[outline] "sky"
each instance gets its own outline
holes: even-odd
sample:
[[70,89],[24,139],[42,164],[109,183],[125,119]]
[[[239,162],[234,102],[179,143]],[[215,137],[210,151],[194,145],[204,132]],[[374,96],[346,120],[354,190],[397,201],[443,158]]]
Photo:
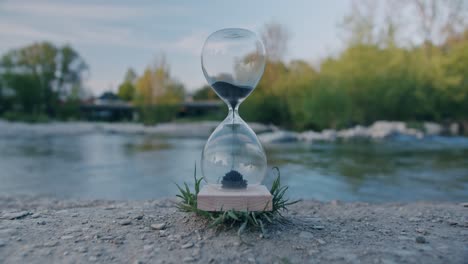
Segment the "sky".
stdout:
[[170,66],[171,75],[183,83],[190,92],[206,84],[200,65],[200,53],[204,42],[210,33],[222,28],[231,27],[246,28],[259,33],[266,23],[273,22],[280,23],[288,29],[290,36],[286,60],[301,59],[314,63],[342,49],[343,41],[340,37],[339,23],[350,9],[350,0],[304,1],[295,0],[287,1],[246,0],[226,1],[81,1],[24,0],[0,0],[0,54],[39,41],[49,41],[57,45],[70,44],[82,56],[89,66],[90,72],[85,81],[85,85],[95,96],[105,91],[116,91],[128,68],[133,68],[139,75],[163,53]]

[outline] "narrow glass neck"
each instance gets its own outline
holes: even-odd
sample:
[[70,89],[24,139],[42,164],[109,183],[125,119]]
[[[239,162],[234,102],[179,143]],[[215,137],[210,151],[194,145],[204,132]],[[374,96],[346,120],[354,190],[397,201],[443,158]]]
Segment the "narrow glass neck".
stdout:
[[231,107],[229,107],[229,111],[228,116],[227,118],[234,123],[235,122],[239,119],[238,106],[234,109]]

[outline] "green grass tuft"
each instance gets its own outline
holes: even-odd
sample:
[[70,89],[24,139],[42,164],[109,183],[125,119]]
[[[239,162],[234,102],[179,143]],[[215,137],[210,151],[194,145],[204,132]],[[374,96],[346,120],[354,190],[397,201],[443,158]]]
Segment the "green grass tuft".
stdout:
[[183,187],[176,184],[180,192],[176,196],[182,200],[177,205],[178,209],[185,212],[192,212],[203,217],[210,219],[209,227],[213,227],[223,225],[230,227],[239,226],[238,233],[239,237],[246,229],[251,228],[259,229],[265,234],[265,224],[282,223],[288,221],[282,214],[282,212],[286,211],[288,206],[298,202],[301,200],[295,200],[291,201],[285,197],[285,194],[288,189],[288,186],[282,186],[281,183],[280,170],[276,167],[272,168],[277,171],[277,176],[272,185],[270,192],[273,197],[272,211],[263,211],[259,212],[247,211],[236,211],[232,210],[221,212],[210,212],[198,209],[197,206],[197,195],[198,195],[203,177],[197,178],[195,165],[194,178],[194,188],[193,193],[185,182]]

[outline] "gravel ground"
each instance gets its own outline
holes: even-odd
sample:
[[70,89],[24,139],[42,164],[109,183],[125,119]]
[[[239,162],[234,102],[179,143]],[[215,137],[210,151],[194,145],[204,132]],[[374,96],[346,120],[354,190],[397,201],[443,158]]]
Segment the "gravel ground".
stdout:
[[221,263],[386,263],[468,263],[468,204],[418,202],[405,204],[397,203],[379,204],[305,201],[293,206],[286,215],[290,222],[285,225],[269,225],[265,236],[255,230],[247,232],[242,236],[245,243],[239,240],[235,229],[206,229],[206,221],[190,214],[181,213],[175,209],[173,200],[135,201],[128,202],[110,201],[100,201],[52,200],[47,198],[17,197],[2,197],[0,201],[0,263],[7,263]]

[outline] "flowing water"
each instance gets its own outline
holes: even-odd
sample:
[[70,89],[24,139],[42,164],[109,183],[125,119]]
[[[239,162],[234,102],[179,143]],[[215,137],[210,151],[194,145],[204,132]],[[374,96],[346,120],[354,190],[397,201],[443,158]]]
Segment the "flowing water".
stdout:
[[[174,183],[192,182],[195,162],[199,162],[201,152],[206,139],[181,139],[144,135],[116,134],[97,132],[79,135],[45,136],[21,135],[13,137],[0,137],[0,195],[22,194],[51,196],[56,198],[103,199],[149,199],[173,196],[177,193]],[[306,144],[302,143],[291,143],[264,146],[267,152],[269,166],[279,166],[284,184],[290,185],[290,195],[295,198],[326,200],[366,201],[371,202],[428,200],[468,201],[468,138],[455,138],[433,137],[420,140],[402,137],[378,142],[327,143]],[[265,179],[265,184],[271,184],[273,173]]]

